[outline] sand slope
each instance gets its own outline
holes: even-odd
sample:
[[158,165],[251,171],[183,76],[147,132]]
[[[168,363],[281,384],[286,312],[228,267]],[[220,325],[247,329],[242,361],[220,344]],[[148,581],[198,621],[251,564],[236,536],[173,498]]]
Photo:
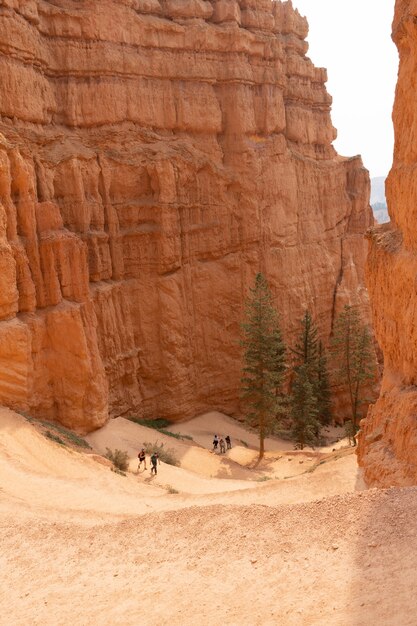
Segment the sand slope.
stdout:
[[[183,467],[161,466],[157,479],[150,480],[148,473],[118,476],[89,456],[72,451],[44,438],[23,418],[6,409],[0,409],[0,524],[2,584],[0,590],[3,624],[63,625],[153,624],[308,625],[416,625],[414,593],[417,577],[414,560],[417,547],[417,489],[356,491],[363,488],[352,453],[329,459],[313,472],[299,473],[313,453],[299,456],[288,450],[273,450],[261,473],[272,475],[282,463],[297,468],[293,477],[260,482],[243,478],[250,470],[199,447],[196,442],[202,419],[196,420],[194,443],[167,438],[180,456]],[[161,436],[119,418],[89,438],[96,448],[119,445],[136,455],[137,439]],[[165,484],[176,485],[181,493],[168,495]],[[227,467],[234,478],[218,478]],[[190,433],[194,427],[191,421],[187,426]]]

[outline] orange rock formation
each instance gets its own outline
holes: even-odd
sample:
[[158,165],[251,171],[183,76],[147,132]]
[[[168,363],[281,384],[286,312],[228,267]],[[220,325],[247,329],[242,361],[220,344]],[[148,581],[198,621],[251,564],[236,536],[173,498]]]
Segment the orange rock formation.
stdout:
[[307,23],[289,3],[255,0],[0,0],[0,287],[0,402],[59,420],[83,431],[100,426],[110,414],[160,415],[177,420],[216,407],[231,414],[237,411],[240,370],[239,328],[244,298],[257,270],[264,270],[271,284],[289,337],[307,305],[316,317],[324,337],[328,337],[335,310],[351,298],[366,304],[363,274],[365,252],[362,234],[371,223],[368,174],[359,157],[344,159],[335,154],[325,70],[316,68],[306,56]]
[[417,70],[417,46],[416,19],[417,3],[413,0],[397,0],[393,28],[393,38],[401,55],[397,89],[393,115],[395,135],[394,163],[387,182],[387,197],[391,223],[372,229],[369,236],[370,244],[367,273],[367,280],[371,296],[375,333],[384,354],[384,373],[380,397],[362,424],[362,433],[359,449],[359,459],[365,470],[366,479],[370,483],[381,486],[417,484],[417,297],[417,244],[415,218],[417,213],[417,187],[416,183],[417,147],[414,134],[417,130],[417,118],[415,77]]

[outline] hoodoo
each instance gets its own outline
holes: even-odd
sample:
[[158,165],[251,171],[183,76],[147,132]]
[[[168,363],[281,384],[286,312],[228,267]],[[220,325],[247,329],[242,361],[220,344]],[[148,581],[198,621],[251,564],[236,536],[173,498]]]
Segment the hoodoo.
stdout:
[[394,161],[387,183],[387,198],[391,223],[372,229],[369,234],[370,248],[367,266],[367,280],[370,291],[375,332],[384,355],[384,373],[380,397],[362,424],[362,434],[359,449],[359,459],[364,468],[367,481],[371,484],[382,486],[417,484],[417,281],[417,187],[416,182],[417,146],[414,134],[417,130],[417,117],[415,77],[417,70],[417,41],[415,3],[408,0],[397,0],[393,28],[393,38],[399,50],[400,62],[398,81],[393,116],[395,135]]
[[[368,175],[359,157],[343,158],[335,153],[325,70],[314,67],[306,54],[307,23],[289,3],[263,0],[0,0],[0,402],[87,431],[102,425],[110,414],[136,413],[177,419],[215,408],[231,414],[237,412],[240,370],[239,323],[248,286],[259,269],[266,273],[281,313],[284,331],[289,338],[307,306],[314,316],[325,340],[329,335],[335,312],[347,301],[368,305],[363,276],[366,249],[362,234],[372,224]],[[374,236],[369,283],[374,294],[377,331],[386,355],[385,392],[368,422],[367,433],[383,426],[383,443],[407,464],[405,440],[416,433],[412,408],[417,401],[415,392],[399,389],[415,383],[415,311],[406,307],[415,295],[414,184],[404,194],[404,179],[411,181],[416,161],[412,142],[415,105],[400,83],[395,115],[397,128],[407,124],[407,132],[396,148],[396,165],[390,178],[389,197],[395,224],[389,231]],[[402,76],[415,72],[414,36],[409,35],[408,2],[398,2],[395,37],[408,54],[402,63]],[[400,398],[399,417],[386,426],[392,400]]]

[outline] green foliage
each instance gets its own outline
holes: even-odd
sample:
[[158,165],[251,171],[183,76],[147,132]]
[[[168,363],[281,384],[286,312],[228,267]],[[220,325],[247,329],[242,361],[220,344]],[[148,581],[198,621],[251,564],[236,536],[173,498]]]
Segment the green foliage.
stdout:
[[303,367],[310,383],[313,389],[313,393],[316,398],[318,415],[321,423],[326,424],[330,422],[331,416],[331,409],[330,388],[326,354],[322,343],[318,338],[318,332],[310,313],[306,311],[301,322],[301,332],[295,347],[292,351],[295,356],[295,363],[294,370],[296,371]]
[[[44,434],[49,438],[54,440],[64,445],[72,444],[85,449],[91,449],[91,447],[87,441],[72,431],[60,425],[44,420],[39,420],[35,418],[24,415],[28,421],[34,424],[38,423],[49,430]],[[55,431],[55,433],[59,433],[60,437],[58,435],[54,436],[50,431]]]
[[170,485],[166,485],[165,487],[168,493],[171,494],[178,494],[179,492],[179,491]]
[[126,475],[127,474],[123,471],[122,471],[116,467],[113,467],[112,466],[111,471],[117,474],[125,477]]
[[133,422],[146,427],[156,430],[162,434],[175,438],[179,440],[189,440],[193,441],[192,437],[188,435],[183,435],[179,433],[174,433],[165,429],[172,423],[165,419],[161,418],[146,420],[142,418],[132,417],[127,418]]
[[352,420],[349,420],[344,423],[345,433],[346,436],[349,440],[349,444],[355,444],[355,439],[358,429],[358,427],[353,424]]
[[319,349],[318,332],[310,313],[306,310],[301,323],[301,333],[292,351],[295,358],[295,368],[296,372],[299,368],[303,367],[309,379],[312,384],[317,375],[319,355]]
[[157,430],[159,430],[167,427],[171,424],[169,421],[163,418],[147,419],[135,417],[131,416],[133,417],[128,417],[129,420],[134,422],[140,425]]
[[64,441],[58,436],[52,433],[48,430],[44,432],[45,437],[56,442],[57,443],[64,446],[66,445]]
[[242,398],[247,407],[246,419],[250,426],[258,430],[260,443],[259,450],[259,459],[264,456],[264,440],[267,434],[271,432],[281,408],[283,395],[282,388],[286,368],[285,359],[286,350],[280,330],[278,316],[272,304],[272,296],[267,281],[261,273],[256,275],[254,287],[250,289],[250,295],[246,304],[245,321],[242,325],[243,338],[241,344],[244,350],[244,363],[242,380]]
[[113,451],[106,447],[106,453],[105,457],[113,463],[114,467],[122,472],[127,472],[129,465],[129,456],[126,451],[122,451],[117,449]]
[[360,407],[368,401],[364,395],[366,388],[366,384],[375,379],[376,367],[371,336],[368,329],[362,322],[359,311],[354,307],[346,305],[335,322],[331,346],[331,352],[334,363],[334,375],[336,384],[346,388],[349,394],[351,413],[351,419],[353,427],[353,440],[356,445],[356,434],[360,417]]
[[170,431],[163,429],[158,429],[158,432],[165,435],[172,437],[178,440],[188,440],[193,441],[193,437],[188,435],[183,435],[179,433],[174,433]]
[[332,416],[331,401],[331,393],[330,378],[328,368],[327,356],[321,341],[319,343],[317,370],[317,375],[315,388],[315,392],[317,399],[317,404],[318,416],[321,424],[326,425],[330,424]]
[[157,441],[154,443],[144,442],[143,445],[147,454],[152,455],[153,452],[157,452],[160,460],[168,464],[175,466],[179,466],[179,462],[173,449],[167,448],[164,447],[164,443],[160,443],[160,445]]
[[314,394],[313,386],[309,380],[309,369],[307,364],[299,367],[296,371],[292,387],[291,409],[292,425],[292,436],[295,441],[298,448],[303,449],[305,445],[315,445],[318,441],[318,435],[320,428],[320,424],[318,420],[317,400]]

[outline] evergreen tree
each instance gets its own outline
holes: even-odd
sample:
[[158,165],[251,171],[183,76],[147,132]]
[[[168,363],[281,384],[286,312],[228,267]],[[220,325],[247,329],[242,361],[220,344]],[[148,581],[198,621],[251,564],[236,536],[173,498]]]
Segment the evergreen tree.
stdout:
[[348,391],[350,402],[352,428],[354,445],[357,445],[355,436],[357,432],[361,406],[367,401],[364,395],[366,384],[375,378],[376,369],[371,336],[367,328],[362,322],[359,312],[356,308],[346,305],[335,322],[331,344],[331,350],[335,365],[335,378],[337,383],[346,387]]
[[316,416],[316,439],[319,440],[321,424],[329,424],[331,417],[331,409],[330,388],[326,355],[322,343],[318,338],[318,332],[310,313],[306,311],[301,322],[301,332],[294,348],[292,351],[295,357],[294,374],[300,371],[300,367],[305,370],[303,375],[307,376],[312,389],[312,402],[315,398],[314,412]]
[[247,420],[250,425],[258,429],[259,435],[259,461],[264,455],[264,438],[270,433],[277,418],[283,395],[282,391],[285,369],[285,347],[280,329],[278,316],[272,304],[272,296],[267,282],[262,274],[258,273],[246,305],[245,321],[242,325],[243,339],[241,343],[244,350],[244,362],[242,382],[242,397],[248,408]]
[[318,420],[317,401],[312,384],[309,379],[309,370],[307,364],[304,364],[295,371],[295,376],[293,381],[291,401],[292,435],[298,447],[302,450],[305,445],[314,445],[317,441],[317,437],[320,429],[320,425]]
[[331,393],[329,371],[328,373],[327,357],[322,343],[320,340],[318,348],[318,353],[317,376],[315,393],[317,400],[318,417],[321,424],[326,425],[330,423],[332,418],[331,401]]
[[309,380],[312,384],[317,375],[319,352],[318,332],[310,313],[306,310],[301,323],[302,327],[300,335],[292,351],[295,358],[295,370],[301,367],[305,367]]

